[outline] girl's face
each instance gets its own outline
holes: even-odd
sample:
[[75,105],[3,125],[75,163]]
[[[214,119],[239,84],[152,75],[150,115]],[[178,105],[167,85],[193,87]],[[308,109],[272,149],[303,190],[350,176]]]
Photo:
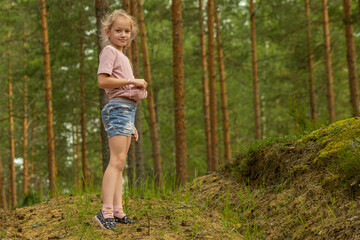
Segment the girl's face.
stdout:
[[105,29],[105,33],[109,38],[111,45],[118,49],[118,50],[122,51],[123,47],[127,45],[130,40],[131,34],[131,24],[130,20],[124,17],[119,17],[114,20],[114,21],[111,27],[111,29]]

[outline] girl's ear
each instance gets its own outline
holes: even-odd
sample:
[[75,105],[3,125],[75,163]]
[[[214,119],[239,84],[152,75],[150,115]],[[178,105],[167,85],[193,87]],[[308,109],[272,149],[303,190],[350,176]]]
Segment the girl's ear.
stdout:
[[106,35],[109,36],[109,34],[110,30],[107,28],[104,29]]

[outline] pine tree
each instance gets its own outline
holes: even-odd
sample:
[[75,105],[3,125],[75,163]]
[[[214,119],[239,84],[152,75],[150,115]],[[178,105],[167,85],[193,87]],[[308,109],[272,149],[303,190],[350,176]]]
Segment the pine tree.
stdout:
[[44,62],[44,68],[45,90],[46,105],[47,127],[47,131],[48,153],[48,160],[49,182],[50,194],[52,197],[55,196],[55,174],[56,170],[55,151],[55,146],[53,124],[53,117],[52,94],[52,88],[50,66],[50,56],[48,36],[47,17],[46,8],[46,4],[45,0],[39,0],[40,6],[41,7],[40,11],[41,15],[42,35],[43,48],[44,52],[43,54]]
[[253,81],[253,90],[254,102],[255,124],[255,138],[257,139],[261,139],[261,132],[260,113],[260,103],[258,85],[258,73],[257,60],[256,41],[256,37],[255,18],[255,14],[254,1],[250,0],[250,6],[251,34],[252,56]]
[[220,76],[220,80],[221,102],[222,108],[223,130],[224,143],[225,155],[225,160],[230,162],[231,158],[231,146],[230,142],[229,121],[228,110],[227,95],[226,84],[225,79],[226,81],[225,72],[224,57],[222,45],[222,40],[221,35],[220,24],[218,10],[217,8],[215,13],[216,31],[217,48],[218,56],[218,63]]
[[183,54],[182,31],[182,23],[183,25],[182,15],[181,0],[172,0],[172,23],[173,57],[173,68],[174,90],[175,133],[176,157],[176,173],[177,183],[183,185],[186,183],[187,177],[187,164],[186,145],[185,122],[185,107],[184,84],[184,67]]
[[351,0],[343,0],[343,4],[345,20],[346,43],[347,55],[348,72],[349,78],[350,96],[350,100],[352,107],[352,112],[354,117],[359,115],[359,104],[358,85],[358,81],[356,65],[356,58],[355,43],[353,35],[353,26],[351,16],[352,16],[351,5]]
[[215,171],[218,165],[218,159],[219,155],[218,150],[217,124],[217,113],[216,82],[215,59],[215,50],[214,27],[214,4],[213,0],[208,0],[207,5],[207,14],[208,20],[207,19],[208,30],[208,63],[209,77],[210,107],[211,143],[211,159],[212,157],[211,166],[211,171]]
[[329,28],[329,19],[327,7],[327,0],[322,0],[323,10],[323,28],[324,36],[325,58],[326,74],[327,96],[328,106],[329,118],[330,122],[334,122],[335,120],[335,101],[333,87],[333,73],[331,57],[330,35]]
[[141,44],[141,48],[143,57],[143,64],[145,79],[148,83],[147,91],[148,91],[147,103],[149,116],[148,117],[149,126],[150,130],[150,135],[152,147],[152,154],[154,161],[154,170],[155,180],[158,185],[162,186],[162,168],[161,164],[162,162],[160,152],[160,145],[158,133],[158,129],[156,119],[156,114],[154,102],[154,96],[151,77],[151,70],[148,52],[146,32],[142,0],[138,0],[138,19],[140,31]]
[[[102,49],[99,36],[100,36],[101,30],[101,21],[105,15],[106,15],[109,10],[109,4],[108,0],[95,0],[95,10],[96,14],[97,30],[97,35],[98,37],[97,40],[98,51],[99,55]],[[102,163],[103,171],[104,173],[106,169],[110,159],[109,145],[108,144],[107,134],[104,128],[102,121],[101,114],[100,117],[101,138],[102,152]],[[108,102],[108,98],[106,94],[104,89],[99,89],[99,91],[100,111]]]
[[307,38],[308,54],[308,58],[309,78],[309,86],[310,106],[311,118],[314,123],[316,123],[317,119],[316,108],[316,97],[314,84],[313,63],[313,57],[311,39],[311,33],[310,12],[310,7],[309,0],[305,0],[305,6],[307,25]]
[[203,4],[202,0],[199,0],[199,18],[200,40],[200,55],[201,59],[202,77],[202,85],[203,105],[204,125],[204,129],[206,142],[207,164],[208,171],[212,170],[211,145],[211,139],[210,118],[209,95],[209,81],[207,71],[208,71],[206,57],[206,52],[205,33],[203,19]]

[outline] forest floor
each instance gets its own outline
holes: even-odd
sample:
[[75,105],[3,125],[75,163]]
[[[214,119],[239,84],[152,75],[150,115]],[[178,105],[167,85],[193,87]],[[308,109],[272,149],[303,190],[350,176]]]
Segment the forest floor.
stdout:
[[327,239],[348,239],[355,240],[360,239],[360,119],[349,119],[336,123],[295,139],[286,139],[262,142],[235,157],[233,161],[215,173],[199,177],[178,191],[156,196],[126,197],[124,201],[128,215],[133,217],[139,224],[135,225],[118,225],[119,231],[115,233],[101,229],[91,220],[101,205],[100,195],[90,194],[60,196],[32,206],[17,209],[10,212],[0,212],[0,239],[165,239],[258,239],[262,240],[285,239]]

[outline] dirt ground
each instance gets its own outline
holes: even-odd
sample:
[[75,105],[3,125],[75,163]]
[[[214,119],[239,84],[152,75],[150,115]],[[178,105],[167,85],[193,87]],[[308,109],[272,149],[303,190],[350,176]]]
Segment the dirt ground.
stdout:
[[81,196],[67,196],[55,198],[45,202],[31,206],[17,209],[8,213],[0,212],[0,239],[155,239],[159,240],[176,239],[242,239],[241,236],[232,234],[224,227],[218,212],[210,209],[204,210],[201,206],[197,206],[195,202],[171,202],[163,200],[144,199],[130,200],[128,204],[134,218],[139,224],[135,225],[118,225],[119,231],[114,233],[101,228],[92,220],[98,209],[100,209],[100,197],[97,195],[85,195]]

